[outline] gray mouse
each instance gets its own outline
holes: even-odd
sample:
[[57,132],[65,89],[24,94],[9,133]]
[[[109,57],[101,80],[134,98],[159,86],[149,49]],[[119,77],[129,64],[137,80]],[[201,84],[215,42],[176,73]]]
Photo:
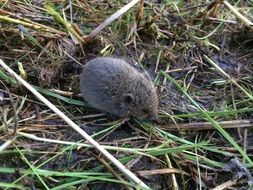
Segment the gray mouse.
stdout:
[[138,70],[122,59],[114,58],[107,57],[107,58],[100,57],[91,60],[84,65],[82,73],[80,76],[80,88],[84,98],[90,106],[102,111],[119,117],[124,118],[132,116],[142,119],[153,119],[157,116],[158,108],[158,99],[156,91],[154,85],[150,79],[147,75],[138,71]]

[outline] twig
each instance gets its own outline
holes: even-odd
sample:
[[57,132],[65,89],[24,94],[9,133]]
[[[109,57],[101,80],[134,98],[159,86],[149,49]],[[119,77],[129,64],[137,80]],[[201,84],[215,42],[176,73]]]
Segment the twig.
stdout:
[[59,116],[75,130],[97,149],[109,160],[121,171],[130,179],[132,180],[143,188],[149,189],[149,187],[136,176],[122,164],[106,150],[101,146],[92,138],[84,131],[70,119],[62,112],[37,91],[29,84],[18,75],[8,66],[0,59],[0,65],[10,74],[14,77],[32,93],[41,101],[46,105]]

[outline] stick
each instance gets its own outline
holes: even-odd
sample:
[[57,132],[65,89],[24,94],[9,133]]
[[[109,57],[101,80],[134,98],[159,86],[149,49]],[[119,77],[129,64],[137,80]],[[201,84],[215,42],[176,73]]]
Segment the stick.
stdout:
[[0,64],[8,73],[14,77],[32,93],[41,101],[52,110],[59,116],[76,131],[82,136],[91,144],[97,149],[109,160],[123,173],[130,179],[135,182],[135,183],[141,187],[146,189],[150,189],[148,186],[137,177],[129,170],[114,157],[106,150],[102,147],[92,138],[84,131],[70,119],[62,112],[55,106],[50,102],[43,96],[38,92],[29,84],[23,79],[18,75],[8,66],[0,59]]

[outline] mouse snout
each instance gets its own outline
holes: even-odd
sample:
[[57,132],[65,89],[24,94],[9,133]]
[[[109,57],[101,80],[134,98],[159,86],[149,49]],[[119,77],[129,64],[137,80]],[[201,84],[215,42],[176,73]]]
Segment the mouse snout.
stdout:
[[151,113],[147,115],[146,118],[146,119],[151,120],[156,120],[158,117],[158,115],[153,113]]

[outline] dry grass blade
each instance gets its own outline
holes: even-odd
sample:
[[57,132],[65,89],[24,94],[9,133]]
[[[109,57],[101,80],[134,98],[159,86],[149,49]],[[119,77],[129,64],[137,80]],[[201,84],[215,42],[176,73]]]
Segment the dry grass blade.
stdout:
[[91,32],[87,37],[87,39],[93,38],[94,37],[101,32],[104,28],[110,24],[115,20],[118,18],[132,7],[141,0],[132,0],[132,1],[123,7],[108,18],[102,23]]
[[224,71],[212,60],[208,57],[209,56],[204,55],[204,58],[213,66],[224,76],[232,83],[240,89],[249,99],[253,100],[253,96],[248,92],[240,85],[231,77]]
[[39,31],[43,31],[51,33],[54,33],[60,35],[66,35],[66,33],[55,29],[42,24],[37,23],[29,20],[28,19],[24,20],[23,20],[12,18],[8,16],[6,16],[0,15],[0,21],[2,21],[12,23],[24,25],[24,26],[32,28]]
[[222,2],[225,4],[227,8],[233,12],[236,17],[237,18],[244,24],[252,29],[253,29],[253,23],[245,17],[239,12],[238,11],[237,9],[232,6],[229,2],[226,1]]
[[[114,176],[120,180],[120,181],[124,181],[124,179],[122,179],[120,175],[118,175],[116,171],[103,159],[98,156],[94,156],[99,160],[100,163],[104,165],[105,168],[113,174],[113,176]],[[133,189],[125,185],[124,184],[125,189],[128,190],[133,190]]]
[[10,74],[14,77],[31,92],[41,101],[57,114],[67,123],[82,136],[96,148],[109,160],[120,170],[130,179],[134,181],[137,184],[144,188],[149,189],[149,187],[144,183],[122,164],[106,150],[102,147],[84,131],[55,106],[39,93],[29,84],[18,75],[0,59],[0,65]]
[[54,10],[55,9],[48,4],[45,5],[45,6],[48,12],[52,15],[53,15],[56,20],[63,24],[68,31],[72,34],[82,43],[85,41],[83,39],[81,35],[80,37],[79,31],[81,30],[78,30],[78,33],[73,26],[72,28],[72,25],[62,18],[60,14]]
[[[213,126],[214,127],[227,139],[229,143],[235,147],[248,162],[253,165],[253,161],[251,159],[246,153],[229,134],[222,128],[220,126],[217,121],[212,118],[206,111],[206,110],[201,107],[187,92],[183,89],[175,79],[168,75],[164,72],[162,70],[161,74],[163,75],[172,82],[192,103],[208,120]],[[204,56],[206,57],[205,54]]]
[[[179,188],[177,179],[175,175],[175,173],[171,173],[171,178],[173,186],[173,190],[178,190]],[[167,153],[165,156],[167,164],[169,168],[169,169],[173,169],[173,167],[170,159]]]
[[190,175],[184,172],[176,170],[178,169],[172,168],[162,168],[164,169],[160,169],[145,171],[138,171],[137,173],[141,176],[148,176],[160,174],[167,174],[174,173],[178,174],[187,175],[189,176]]
[[15,136],[14,138],[8,140],[0,146],[0,153],[7,148],[9,147],[7,146],[9,146],[16,140]]
[[230,180],[226,182],[210,190],[218,190],[229,189],[227,188],[231,187],[236,184],[236,181]]
[[141,0],[138,10],[137,14],[136,15],[136,19],[137,25],[138,27],[140,23],[142,18],[143,18],[144,12],[144,0]]
[[[214,128],[210,122],[196,122],[194,123],[186,123],[174,125],[160,125],[161,129],[167,130],[171,131],[170,130],[174,131],[179,130],[210,130]],[[253,121],[251,120],[233,120],[231,121],[223,121],[219,122],[219,125],[223,128],[238,128],[253,127]]]
[[14,104],[12,95],[9,90],[7,86],[0,80],[1,83],[5,88],[9,95],[9,98],[13,113],[14,125],[14,131],[13,133],[15,137],[17,131],[18,125],[17,113],[15,104]]
[[[0,58],[31,86],[65,114],[122,164],[152,189],[212,189],[237,188],[250,189],[249,181],[244,176],[230,185],[228,181],[239,173],[222,169],[233,156],[237,156],[239,161],[246,164],[245,168],[250,170],[253,165],[252,159],[253,143],[253,75],[253,48],[252,17],[252,1],[230,1],[226,0],[204,1],[178,1],[114,0],[104,1],[100,0],[84,1],[25,1],[21,0],[13,1],[0,0]],[[0,79],[4,84],[0,84],[0,164],[0,189],[72,189],[125,189],[130,188],[143,189],[127,177],[109,160],[59,116],[39,100],[0,65]],[[80,94],[80,75],[85,64],[90,60],[100,56],[106,56],[124,59],[146,75],[155,83],[159,101],[159,115],[157,119],[148,121],[141,120],[130,117],[127,122],[122,121],[90,106]],[[16,139],[12,144],[15,121],[18,125]],[[13,98],[13,104],[7,91],[4,85],[9,89]],[[121,83],[117,83],[117,89],[121,89]]]

